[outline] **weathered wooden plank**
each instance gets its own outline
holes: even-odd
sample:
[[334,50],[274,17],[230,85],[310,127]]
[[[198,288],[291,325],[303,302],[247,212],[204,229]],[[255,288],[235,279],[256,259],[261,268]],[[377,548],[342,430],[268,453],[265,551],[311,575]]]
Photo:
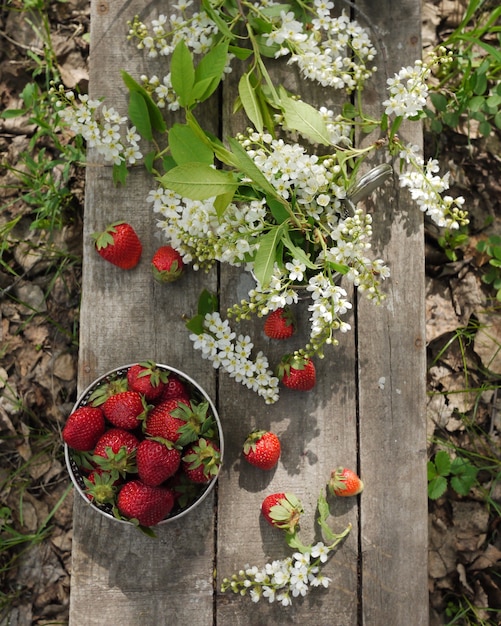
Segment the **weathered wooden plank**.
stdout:
[[[259,514],[261,502],[270,492],[292,492],[302,501],[305,511],[301,523],[301,537],[306,544],[321,539],[314,527],[318,494],[323,493],[331,472],[337,465],[357,467],[356,378],[356,353],[354,334],[339,336],[340,346],[326,350],[326,359],[315,361],[317,369],[317,385],[311,394],[281,388],[279,402],[269,407],[252,392],[245,389],[235,390],[235,383],[224,376],[220,377],[220,410],[223,421],[227,423],[228,455],[225,468],[219,482],[217,562],[219,581],[248,564],[263,567],[266,563],[291,555],[280,531],[271,528]],[[323,571],[333,580],[328,590],[317,590],[304,599],[294,599],[291,607],[283,608],[278,602],[271,605],[265,600],[253,605],[250,599],[236,596],[218,598],[216,606],[217,623],[225,626],[312,623],[322,626],[348,626],[357,623],[358,508],[356,498],[348,502],[337,502],[332,506],[333,516],[329,523],[335,532],[341,532],[350,522],[354,529]],[[298,333],[284,343],[267,340],[262,330],[263,319],[240,325],[239,331],[249,332],[255,344],[255,350],[263,350],[273,366],[279,363],[281,356],[306,344],[310,313],[306,310],[310,303],[307,299],[293,308],[298,322]],[[266,475],[242,461],[240,452],[246,436],[255,428],[270,428],[280,436],[283,450],[277,469]],[[284,84],[292,91],[305,94],[305,99],[313,104],[334,107],[333,94],[326,101],[325,91],[311,84],[303,85],[296,69],[283,63],[275,67],[271,75],[277,84]],[[225,286],[222,309],[244,298],[253,284],[248,275],[221,267],[221,283]],[[223,136],[245,130],[245,122],[230,113],[236,94],[236,76],[224,83]]]
[[[144,201],[153,182],[138,168],[124,188],[113,188],[110,168],[102,167],[92,153],[86,188],[85,242],[79,383],[80,390],[107,369],[149,357],[180,368],[199,381],[218,403],[226,441],[226,459],[216,493],[203,503],[198,514],[160,528],[156,541],[143,536],[132,528],[106,520],[89,509],[79,497],[75,504],[73,567],[70,617],[72,625],[114,623],[119,609],[122,623],[135,624],[255,625],[309,622],[335,626],[427,624],[425,431],[423,418],[424,396],[423,306],[423,235],[419,212],[392,186],[378,197],[374,223],[378,250],[392,267],[387,302],[379,310],[361,301],[351,320],[356,332],[340,336],[341,346],[327,351],[327,358],[318,364],[318,386],[311,395],[283,390],[278,404],[268,408],[259,397],[220,374],[194,352],[180,316],[192,312],[201,288],[218,289],[223,310],[251,286],[241,273],[223,268],[219,278],[189,271],[182,281],[164,288],[152,282],[148,262],[158,242],[150,205]],[[318,591],[286,608],[217,592],[221,579],[248,564],[260,565],[289,553],[282,536],[261,520],[258,507],[267,492],[294,491],[306,507],[301,536],[308,542],[312,539],[315,502],[332,469],[337,465],[360,466],[367,488],[360,499],[336,502],[331,527],[339,532],[351,521],[353,531],[325,570],[333,581],[329,590]],[[112,0],[92,3],[91,89],[94,96],[105,96],[113,106],[126,111],[126,93],[118,75],[121,68],[134,75],[160,73],[153,60],[146,60],[125,42],[126,22],[137,12],[143,17],[168,12],[169,3]],[[396,10],[387,0],[370,1],[360,5],[371,23],[381,29],[390,74],[419,56],[419,9],[416,2],[404,0]],[[125,273],[101,261],[91,248],[90,233],[126,216],[137,229],[144,244],[144,257],[137,269]],[[265,475],[244,463],[239,453],[246,434],[255,427],[272,427],[281,437],[284,452],[277,470]],[[236,86],[225,80],[223,108],[223,136],[242,128],[230,113]],[[269,346],[257,322],[239,329],[250,333],[275,362],[284,346]],[[385,87],[383,71],[365,100],[377,106]],[[281,76],[296,89],[297,77],[289,67]],[[386,487],[396,474],[403,477],[396,493]],[[309,315],[302,305],[299,315],[304,323]],[[214,563],[217,567],[218,587],[213,586]],[[419,144],[420,136],[409,134],[408,139]],[[308,99],[313,102],[316,94],[308,87]],[[301,335],[288,346],[301,345]],[[217,504],[217,527],[212,505]],[[207,117],[218,120],[218,110]],[[380,211],[382,203],[391,210]]]
[[[126,187],[114,187],[110,167],[103,165],[91,150],[87,168],[80,348],[79,388],[83,389],[98,376],[117,366],[150,358],[177,367],[197,380],[211,396],[215,398],[215,374],[194,354],[181,316],[193,311],[202,286],[215,287],[215,277],[188,271],[181,281],[167,286],[158,284],[152,279],[150,261],[154,251],[160,244],[151,205],[146,202],[146,196],[154,184],[141,167],[132,173]],[[70,621],[74,626],[112,624],[212,624],[214,545],[213,494],[201,505],[199,513],[159,528],[157,539],[148,538],[132,527],[105,519],[88,508],[80,497],[75,499]],[[110,2],[96,1],[92,3],[90,78],[92,97],[106,97],[106,103],[123,113],[127,112],[127,95],[119,73],[122,68],[138,79],[142,73],[153,73],[155,65],[150,59],[147,64],[132,45],[126,43],[127,21],[137,13],[146,18],[168,10],[164,3],[135,1],[126,3],[114,0]],[[119,219],[127,219],[136,228],[144,247],[142,260],[136,269],[125,272],[103,261],[93,252],[90,234]]]
[[[364,625],[383,624],[387,626],[428,624],[427,558],[426,433],[424,413],[425,397],[424,237],[422,216],[405,191],[400,191],[397,183],[388,185],[367,204],[374,215],[374,253],[388,260],[392,275],[387,284],[387,300],[377,309],[360,297],[357,317],[359,364],[360,465],[366,486],[361,502],[361,606]],[[420,3],[412,0],[395,3],[387,0],[357,2],[365,17],[380,31],[378,71],[365,97],[368,113],[380,114],[386,88],[386,79],[406,65],[412,65],[421,55],[420,22]],[[421,146],[423,138],[418,124],[403,128],[399,135],[405,141]]]

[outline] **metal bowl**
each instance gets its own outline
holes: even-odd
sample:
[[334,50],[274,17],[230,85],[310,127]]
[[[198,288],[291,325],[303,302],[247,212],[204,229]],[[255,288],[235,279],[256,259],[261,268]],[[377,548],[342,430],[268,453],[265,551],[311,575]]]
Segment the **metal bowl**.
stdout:
[[[87,504],[97,512],[117,522],[132,525],[130,521],[116,517],[110,504],[99,504],[90,501],[85,491],[85,484],[76,460],[77,454],[64,442],[64,451],[67,468],[71,479],[77,491]],[[177,376],[187,387],[191,400],[198,402],[207,401],[209,405],[209,411],[213,416],[217,426],[217,443],[220,450],[222,464],[224,449],[224,443],[221,423],[216,408],[208,395],[202,387],[188,375],[173,367],[162,364],[156,364],[158,368],[169,372]],[[96,388],[101,385],[126,376],[129,369],[134,363],[115,368],[97,379],[83,391],[73,407],[72,412],[89,403],[89,399]],[[215,486],[218,476],[216,475],[205,485],[201,485],[195,500],[184,507],[180,507],[177,503],[167,517],[157,525],[162,525],[177,520],[186,515],[199,505],[209,494]]]

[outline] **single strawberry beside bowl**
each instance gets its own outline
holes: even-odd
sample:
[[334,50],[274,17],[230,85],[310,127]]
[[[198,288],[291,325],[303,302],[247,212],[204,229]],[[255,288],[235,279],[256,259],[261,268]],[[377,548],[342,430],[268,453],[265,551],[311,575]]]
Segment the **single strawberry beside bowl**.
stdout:
[[98,232],[91,234],[94,241],[95,249],[102,258],[114,265],[122,269],[127,270],[134,268],[139,262],[142,252],[142,244],[134,228],[128,223],[122,221],[111,224],[102,232]]
[[[143,528],[176,520],[190,512],[202,502],[212,490],[220,470],[224,447],[221,424],[214,404],[200,385],[184,373],[172,367],[149,361],[122,366],[111,371],[97,379],[79,396],[63,430],[63,437],[67,467],[76,489],[88,505],[104,516],[118,522],[139,525]],[[146,397],[158,374],[162,394],[167,391],[169,378],[173,382],[167,395],[179,393],[180,397],[149,404]],[[132,407],[133,421],[125,411]],[[130,389],[130,385],[136,387],[137,380],[142,390]],[[153,370],[155,374],[152,382],[150,374]],[[149,383],[143,388],[143,379]]]
[[338,467],[331,472],[331,476],[328,485],[329,492],[338,497],[346,497],[358,495],[362,492],[364,487],[363,483],[357,474],[351,469],[342,467]]
[[243,455],[246,461],[252,465],[264,470],[270,470],[276,466],[280,457],[281,449],[280,440],[276,434],[265,430],[255,430],[249,434],[243,445]]
[[161,283],[167,283],[176,281],[180,278],[184,270],[184,264],[180,253],[171,246],[167,245],[157,249],[152,259],[152,270],[155,280]]

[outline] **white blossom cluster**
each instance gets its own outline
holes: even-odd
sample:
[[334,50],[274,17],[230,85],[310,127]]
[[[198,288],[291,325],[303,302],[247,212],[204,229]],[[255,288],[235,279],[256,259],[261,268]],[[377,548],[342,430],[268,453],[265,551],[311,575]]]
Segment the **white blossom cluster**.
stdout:
[[326,251],[325,256],[327,260],[337,264],[346,265],[349,269],[346,277],[360,290],[364,292],[367,297],[379,303],[383,297],[379,289],[380,279],[386,279],[391,274],[382,259],[371,260],[365,253],[371,248],[372,226],[372,216],[364,213],[362,209],[357,209],[354,215],[339,221],[330,232],[330,239],[334,244]]
[[311,588],[321,587],[327,588],[332,580],[321,573],[321,565],[327,561],[330,550],[325,544],[319,542],[303,552],[296,552],[290,557],[269,563],[260,569],[256,566],[246,567],[230,578],[223,579],[222,591],[230,590],[243,596],[248,593],[253,602],[257,602],[262,598],[267,599],[269,603],[277,602],[284,606],[290,606],[294,598],[306,595]]
[[239,136],[240,142],[259,169],[285,200],[294,200],[298,213],[317,220],[326,220],[337,213],[341,206],[341,200],[347,197],[341,174],[341,168],[332,157],[322,160],[315,154],[308,154],[302,145],[288,143],[281,139],[274,139],[269,133],[259,133],[250,131],[248,136]]
[[260,351],[253,360],[251,356],[253,345],[249,336],[238,335],[231,329],[228,320],[223,320],[218,312],[206,314],[204,321],[204,332],[199,334],[193,333],[189,336],[196,350],[200,350],[203,358],[210,360],[216,369],[222,369],[238,382],[253,390],[269,404],[275,403],[279,397],[278,387],[279,381],[270,370],[267,357]]
[[61,88],[58,92],[52,91],[60,118],[72,132],[83,137],[87,143],[87,147],[95,148],[106,160],[116,165],[125,162],[129,165],[133,165],[143,157],[138,144],[140,138],[134,126],[127,126],[127,117],[122,116],[112,107],[108,107],[98,100],[90,99],[88,95],[79,95],[78,100],[72,91],[64,92]]
[[412,118],[418,115],[424,108],[426,104],[428,95],[428,88],[426,81],[432,70],[419,60],[414,65],[402,68],[394,77],[387,80],[390,97],[382,103],[385,108],[386,115],[394,115],[398,117]]
[[[150,28],[136,16],[129,24],[128,39],[138,39],[137,49],[145,50],[149,58],[164,57],[170,56],[179,42],[183,41],[194,54],[202,55],[208,53],[214,43],[214,35],[218,33],[218,29],[215,23],[204,10],[188,15],[187,11],[193,4],[193,0],[181,0],[172,7],[178,12],[169,16],[159,15],[158,19],[152,19]],[[146,89],[154,95],[158,106],[173,111],[178,110],[180,106],[177,96],[172,87],[171,72],[162,77],[142,75],[141,79]],[[233,56],[229,54],[226,72],[230,72],[230,64]]]
[[449,187],[449,171],[443,176],[439,175],[439,162],[435,159],[430,159],[425,163],[420,155],[418,146],[411,145],[404,148],[400,154],[402,160],[413,165],[413,169],[401,173],[399,178],[401,187],[409,189],[411,196],[422,212],[429,216],[438,226],[450,229],[457,229],[461,226],[468,224],[467,212],[462,209],[465,199],[461,196],[454,198],[449,195],[442,195]]
[[[314,0],[312,10],[313,17],[306,28],[304,23],[297,20],[292,11],[282,11],[275,17],[271,17],[270,9],[285,5],[269,0],[252,3],[251,11],[261,19],[268,18],[270,31],[265,37],[265,45],[277,47],[276,57],[290,55],[289,62],[297,64],[303,77],[337,89],[344,89],[349,93],[359,86],[376,70],[369,66],[376,54],[367,32],[355,21],[348,18],[344,13],[337,17],[331,17],[330,12],[335,3],[322,0]],[[136,39],[138,49],[145,50],[150,58],[171,55],[179,41],[183,41],[196,54],[206,54],[214,43],[219,30],[217,25],[204,10],[190,14],[186,10],[193,5],[192,0],[183,0],[173,7],[178,11],[169,16],[161,15],[148,26],[136,16],[129,24],[128,39]],[[142,76],[143,84],[156,94],[159,106],[175,110],[180,106],[172,89],[171,77],[169,72],[163,78]],[[229,54],[226,72],[230,71],[230,64],[233,56]],[[261,9],[268,9],[262,14]]]
[[355,21],[348,18],[344,12],[338,17],[331,17],[330,11],[334,6],[333,2],[326,2],[322,0],[314,0],[314,11],[317,15],[311,22],[311,30],[305,31],[303,25],[295,20],[292,12],[280,14],[281,23],[280,28],[271,32],[267,40],[268,45],[275,43],[281,46],[275,56],[291,55],[289,62],[297,64],[302,75],[306,78],[317,82],[323,86],[338,89],[343,89],[348,93],[352,92],[366,80],[376,69],[369,65],[374,59],[376,51],[371,42],[368,33]]

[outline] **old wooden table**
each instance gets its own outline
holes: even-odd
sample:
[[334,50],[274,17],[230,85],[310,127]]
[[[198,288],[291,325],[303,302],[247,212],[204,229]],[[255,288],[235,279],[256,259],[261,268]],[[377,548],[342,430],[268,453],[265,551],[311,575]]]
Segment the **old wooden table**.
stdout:
[[[83,292],[82,300],[79,388],[84,389],[94,378],[119,365],[150,358],[177,367],[196,379],[216,401],[225,433],[226,457],[217,489],[194,514],[160,528],[156,539],[148,538],[133,528],[107,520],[89,509],[80,497],[75,498],[70,618],[72,626],[106,625],[149,626],[167,625],[218,626],[291,624],[393,626],[420,626],[428,623],[427,558],[426,439],[424,413],[425,374],[424,331],[424,263],[422,218],[417,209],[391,183],[366,205],[374,214],[376,250],[392,267],[385,303],[378,309],[359,297],[351,321],[353,328],[318,366],[318,386],[309,394],[282,391],[280,402],[268,408],[256,395],[217,373],[193,351],[181,316],[193,314],[201,289],[218,290],[223,308],[249,287],[239,273],[221,269],[207,275],[189,270],[182,280],[165,288],[152,280],[149,262],[159,240],[151,205],[144,201],[153,183],[140,168],[133,172],[126,187],[113,187],[110,170],[90,151],[87,171]],[[360,469],[366,486],[361,497],[338,502],[330,523],[339,532],[351,521],[354,528],[325,571],[333,579],[329,590],[317,590],[287,608],[219,592],[221,580],[248,563],[260,566],[290,553],[280,533],[265,525],[258,512],[264,495],[285,489],[300,496],[307,512],[302,525],[302,537],[312,539],[315,502],[331,471],[338,463]],[[128,98],[118,70],[123,69],[134,75],[161,73],[161,67],[143,57],[126,39],[126,21],[138,13],[144,20],[169,12],[169,2],[132,0],[93,0],[91,23],[91,94],[106,97],[107,104],[125,112]],[[363,25],[372,24],[378,50],[378,72],[365,96],[368,107],[379,108],[387,77],[420,57],[420,0],[356,0],[357,17]],[[128,219],[136,228],[145,246],[142,261],[134,271],[124,272],[102,261],[93,251],[89,234],[118,219]],[[272,427],[281,437],[284,451],[277,471],[265,474],[241,462],[240,449],[246,434],[255,427]],[[235,131],[240,121],[230,114],[236,88],[229,77],[210,117],[221,137]],[[289,66],[281,79],[297,84],[297,76]],[[406,139],[420,144],[419,132],[406,130]]]

